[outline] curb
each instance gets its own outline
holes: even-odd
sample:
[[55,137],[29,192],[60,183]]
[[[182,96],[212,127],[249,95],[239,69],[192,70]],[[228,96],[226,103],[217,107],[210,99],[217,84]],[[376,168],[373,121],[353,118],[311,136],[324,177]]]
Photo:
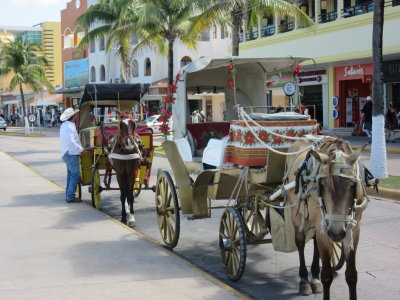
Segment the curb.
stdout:
[[[389,153],[396,154],[400,154],[400,149],[386,149],[386,152]],[[370,146],[366,146],[368,147],[364,148],[363,152],[371,152],[371,148]],[[353,151],[354,150],[356,150],[362,147],[360,146],[352,146]]]
[[3,132],[5,133],[0,133],[0,135],[8,136],[12,136],[27,137],[42,137],[46,135],[42,134],[29,134],[19,133]]
[[379,192],[378,194],[375,190],[369,189],[367,194],[371,196],[377,197],[380,198],[386,198],[391,200],[398,201],[400,202],[400,190],[393,189],[381,187],[378,188]]

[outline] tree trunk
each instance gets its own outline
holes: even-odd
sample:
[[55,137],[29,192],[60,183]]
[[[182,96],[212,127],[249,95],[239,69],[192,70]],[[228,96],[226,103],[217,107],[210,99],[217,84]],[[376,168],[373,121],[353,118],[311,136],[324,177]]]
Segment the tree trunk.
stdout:
[[240,34],[240,27],[243,16],[243,12],[239,9],[237,10],[233,10],[231,13],[232,22],[233,26],[232,31],[232,56],[239,56],[239,52]]
[[171,85],[173,82],[174,77],[173,74],[173,68],[174,56],[173,58],[174,53],[173,52],[174,40],[168,40],[168,85]]
[[22,83],[19,84],[21,99],[23,110],[23,117],[24,117],[28,116],[26,114],[26,109],[24,95],[23,90]]
[[371,163],[371,173],[377,178],[388,178],[387,167],[387,162],[384,126],[385,120],[384,114],[383,83],[383,69],[382,58],[383,36],[384,10],[384,0],[374,0],[373,32],[372,40],[373,54],[374,71],[373,78],[373,106],[372,129]]

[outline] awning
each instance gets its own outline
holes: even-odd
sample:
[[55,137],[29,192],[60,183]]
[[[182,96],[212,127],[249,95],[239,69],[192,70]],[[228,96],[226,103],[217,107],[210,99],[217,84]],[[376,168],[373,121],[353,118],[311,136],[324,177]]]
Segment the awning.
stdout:
[[10,105],[17,104],[22,101],[20,100],[22,99],[13,99],[15,100],[11,100],[3,101],[4,106],[5,105]]
[[63,101],[63,95],[61,94],[45,94],[41,96],[37,96],[34,101],[29,105],[32,106],[42,106],[57,105],[57,103],[59,103]]

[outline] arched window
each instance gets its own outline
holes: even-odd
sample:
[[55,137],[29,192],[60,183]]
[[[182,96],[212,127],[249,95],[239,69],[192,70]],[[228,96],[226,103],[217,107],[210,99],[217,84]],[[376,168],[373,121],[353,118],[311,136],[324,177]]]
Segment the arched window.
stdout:
[[138,61],[134,59],[133,59],[131,67],[131,73],[132,77],[137,77],[139,76],[138,67]]
[[93,67],[92,65],[90,74],[91,80],[91,82],[96,82],[96,71],[94,65]]
[[151,62],[149,58],[146,58],[145,63],[145,76],[151,76]]
[[89,43],[90,53],[94,53],[95,51],[95,41],[92,41]]
[[100,51],[104,51],[105,49],[105,39],[104,37],[100,37],[100,42],[99,49]]
[[184,56],[181,60],[180,66],[183,67],[192,62],[192,59],[190,57],[186,56]]
[[100,68],[100,81],[105,81],[105,75],[106,77],[105,72],[106,74],[105,69],[104,65],[101,65]]
[[68,27],[64,32],[64,49],[67,48],[74,47],[74,35],[70,29]]

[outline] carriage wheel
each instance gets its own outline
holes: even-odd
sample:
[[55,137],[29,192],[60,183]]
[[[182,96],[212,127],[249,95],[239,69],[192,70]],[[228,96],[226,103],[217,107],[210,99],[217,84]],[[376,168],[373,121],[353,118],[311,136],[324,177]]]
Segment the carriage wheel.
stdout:
[[100,207],[101,199],[101,189],[99,171],[97,168],[93,168],[92,175],[91,188],[91,192],[92,206],[97,209],[101,208]]
[[170,175],[167,171],[161,171],[157,179],[156,192],[155,196],[156,198],[156,204],[157,218],[161,235],[164,242],[168,248],[172,248],[176,247],[179,238],[180,230],[180,224],[179,205],[175,187],[172,179]]
[[76,188],[75,197],[81,199],[82,195],[82,188],[81,183],[78,183]]
[[338,243],[334,243],[333,241],[332,245],[331,262],[331,264],[333,271],[337,271],[341,269],[343,267],[345,260],[344,249],[343,244],[342,242]]
[[238,281],[242,276],[245,268],[246,260],[246,249],[245,230],[242,218],[236,208],[232,207],[228,207],[223,213],[221,217],[219,233],[219,237],[220,253],[226,274],[231,281]]
[[263,238],[268,232],[266,221],[266,209],[264,205],[260,205],[259,201],[253,200],[249,205],[244,207],[242,213],[243,211],[243,219],[246,230],[248,234],[248,242],[250,243],[255,240]]
[[139,183],[141,182],[136,182],[135,180],[134,187],[134,196],[137,197],[138,197],[141,191],[141,186],[143,186]]

